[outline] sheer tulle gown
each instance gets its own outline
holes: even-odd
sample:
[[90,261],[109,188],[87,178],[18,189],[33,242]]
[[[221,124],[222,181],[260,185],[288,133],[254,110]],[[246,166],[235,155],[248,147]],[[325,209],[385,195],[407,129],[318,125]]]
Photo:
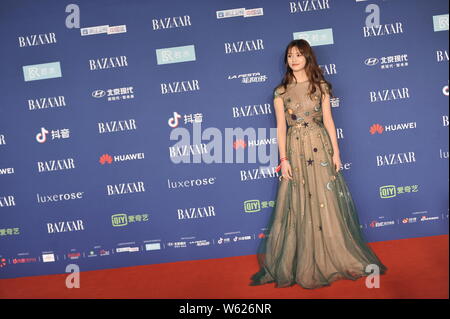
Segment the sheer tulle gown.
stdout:
[[[305,288],[311,289],[329,285],[334,281],[340,279],[355,279],[372,274],[372,270],[367,271],[366,265],[378,265],[380,274],[384,274],[387,269],[367,244],[361,230],[356,209],[347,185],[341,172],[336,173],[332,160],[333,149],[329,135],[323,124],[320,90],[316,90],[312,97],[307,96],[309,81],[289,85],[285,93],[282,87],[276,89],[275,95],[283,98],[286,118],[288,126],[286,145],[287,156],[292,167],[293,181],[283,177],[279,182],[273,214],[268,226],[268,235],[262,241],[258,253],[260,270],[251,277],[251,286],[275,282],[275,287],[285,287],[297,284]],[[326,84],[321,82],[322,89],[328,91]]]

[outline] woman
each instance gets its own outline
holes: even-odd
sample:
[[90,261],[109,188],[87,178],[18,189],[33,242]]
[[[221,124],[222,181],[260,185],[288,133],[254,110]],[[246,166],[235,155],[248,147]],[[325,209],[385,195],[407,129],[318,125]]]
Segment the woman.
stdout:
[[[315,54],[306,40],[294,40],[286,47],[284,60],[287,70],[281,85],[276,88],[274,94],[274,103],[277,125],[277,136],[281,164],[281,172],[273,218],[269,226],[269,235],[263,240],[259,253],[260,271],[252,276],[252,285],[258,285],[272,282],[276,283],[275,287],[286,287],[296,284],[309,289],[330,285],[333,281],[346,278],[354,280],[372,273],[372,269],[365,266],[377,267],[381,275],[387,270],[367,244],[363,236],[354,203],[341,171],[341,162],[337,139],[330,104],[331,84],[324,79],[322,71],[317,64]],[[286,121],[288,126],[286,134]]]

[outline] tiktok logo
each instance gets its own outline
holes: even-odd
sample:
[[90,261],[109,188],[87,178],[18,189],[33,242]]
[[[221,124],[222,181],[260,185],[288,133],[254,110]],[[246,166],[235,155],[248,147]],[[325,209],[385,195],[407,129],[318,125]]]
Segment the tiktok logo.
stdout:
[[46,135],[50,132],[43,127],[41,127],[41,132],[36,135],[36,138],[37,142],[42,143],[46,142],[47,138],[46,139]]
[[174,112],[173,115],[173,117],[169,118],[168,123],[168,125],[174,128],[178,126],[179,124],[179,123],[178,119],[182,117],[181,115],[176,112]]

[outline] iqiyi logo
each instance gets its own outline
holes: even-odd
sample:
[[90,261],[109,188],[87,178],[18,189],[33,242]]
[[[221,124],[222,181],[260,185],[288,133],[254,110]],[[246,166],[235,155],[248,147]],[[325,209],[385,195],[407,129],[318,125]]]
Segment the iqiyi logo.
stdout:
[[380,197],[383,198],[390,198],[395,197],[401,194],[407,193],[418,192],[418,185],[397,186],[393,185],[387,185],[380,187]]
[[262,201],[258,200],[254,199],[256,200],[250,200],[244,201],[244,212],[249,213],[257,212],[261,211],[262,208],[274,207],[275,203],[275,201]]
[[396,196],[396,189],[395,185],[388,185],[380,187],[380,197],[383,198],[391,198]]
[[247,213],[255,212],[259,212],[261,209],[259,200],[248,200],[244,202],[244,211]]
[[126,226],[128,223],[128,219],[126,214],[114,214],[116,215],[112,215],[112,226],[115,227]]

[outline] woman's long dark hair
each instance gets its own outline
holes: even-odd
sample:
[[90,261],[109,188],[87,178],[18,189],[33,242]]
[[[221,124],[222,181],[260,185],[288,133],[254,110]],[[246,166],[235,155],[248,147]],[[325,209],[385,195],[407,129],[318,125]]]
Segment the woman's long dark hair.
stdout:
[[284,61],[286,69],[285,74],[281,83],[276,89],[281,86],[284,88],[283,95],[286,91],[288,84],[297,82],[293,72],[288,63],[288,55],[291,48],[297,47],[300,53],[304,55],[306,59],[305,70],[309,81],[309,85],[308,89],[310,97],[315,93],[317,86],[322,93],[324,93],[320,85],[320,81],[324,81],[328,88],[330,96],[333,97],[332,89],[332,85],[325,79],[323,74],[323,70],[318,66],[316,57],[314,52],[309,44],[306,40],[302,39],[298,39],[290,42],[286,48],[284,56]]

